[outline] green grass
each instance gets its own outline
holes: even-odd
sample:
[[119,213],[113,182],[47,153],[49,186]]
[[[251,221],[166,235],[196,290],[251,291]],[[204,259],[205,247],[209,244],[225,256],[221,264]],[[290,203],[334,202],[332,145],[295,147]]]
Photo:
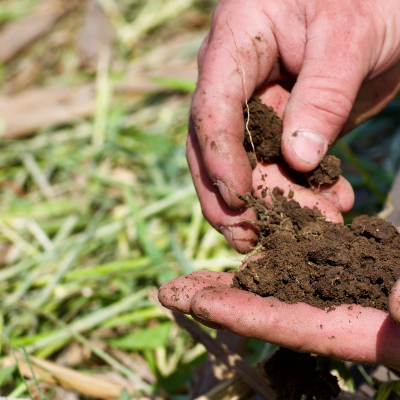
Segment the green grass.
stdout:
[[[9,352],[8,339],[15,348],[25,345],[27,352],[42,357],[53,356],[70,342],[81,339],[75,335],[84,334],[86,340],[103,340],[101,329],[113,330],[115,339],[107,340],[107,348],[120,348],[125,337],[136,337],[146,331],[150,334],[165,326],[165,318],[146,299],[144,287],[159,286],[171,278],[209,265],[218,271],[238,264],[226,257],[238,258],[226,245],[221,235],[215,234],[201,216],[184,157],[184,144],[180,137],[184,122],[172,130],[160,125],[160,131],[146,132],[146,126],[125,126],[121,118],[120,124],[125,127],[114,134],[114,138],[105,140],[103,144],[94,146],[90,136],[77,137],[73,134],[83,127],[71,126],[68,140],[41,146],[41,136],[57,138],[58,131],[40,134],[21,143],[3,143],[1,150],[7,160],[3,162],[1,173],[6,180],[21,176],[20,185],[28,192],[20,198],[10,189],[3,190],[1,210],[0,242],[11,244],[14,254],[10,251],[4,268],[0,270],[1,308],[4,320],[3,337],[3,355]],[[154,359],[153,373],[157,375],[167,369],[171,374],[188,368],[181,356],[195,344],[183,333],[185,340],[175,345],[168,330],[158,338],[157,347],[163,342],[170,343],[165,350],[169,358],[178,352],[174,368],[166,368],[156,355],[155,348],[144,341],[122,349],[136,352],[143,357]],[[112,174],[115,170],[132,174],[133,183],[125,183]],[[34,172],[21,156],[21,147],[37,167]],[[181,95],[179,113],[188,108],[188,97]],[[201,246],[203,239],[211,234],[214,240],[205,248]],[[4,390],[13,391],[9,376],[3,383]],[[102,362],[112,368],[114,364],[104,357]],[[154,327],[147,329],[148,323]]]
[[[168,390],[172,395],[186,389],[192,367],[205,358],[205,349],[167,321],[164,315],[147,300],[145,288],[160,285],[181,274],[208,267],[219,271],[236,266],[240,259],[227,245],[222,236],[214,232],[202,216],[185,160],[185,135],[190,97],[195,82],[184,79],[154,77],[155,82],[169,89],[171,94],[145,94],[128,108],[121,99],[112,100],[111,89],[121,78],[118,65],[97,76],[97,106],[93,119],[46,129],[27,139],[0,143],[0,181],[13,183],[0,188],[0,242],[7,250],[0,270],[1,358],[22,347],[29,354],[53,360],[73,342],[90,349],[92,355],[71,367],[89,374],[114,371],[134,383],[146,393]],[[145,53],[157,36],[173,22],[176,13],[163,6],[155,21],[145,17],[151,10],[141,10],[141,25],[132,26],[126,40],[130,43],[148,30],[153,30],[140,52]],[[29,387],[41,387],[37,379],[25,380],[14,366],[0,370],[0,393],[19,397],[30,396]],[[135,355],[146,363],[157,380],[150,384],[112,355],[112,349]],[[21,18],[30,12],[30,8],[23,13],[9,1],[0,15],[3,21]],[[119,40],[119,63],[129,64],[128,51],[120,51],[127,44]],[[75,70],[67,80],[78,82],[87,79],[79,70]],[[54,391],[42,386],[43,398],[50,399]],[[4,71],[4,76],[10,80],[12,66]],[[188,54],[195,54],[200,40],[196,40],[195,47]],[[43,84],[56,78],[43,77]],[[187,8],[186,4],[177,11],[182,14]],[[128,27],[120,26],[119,34]]]

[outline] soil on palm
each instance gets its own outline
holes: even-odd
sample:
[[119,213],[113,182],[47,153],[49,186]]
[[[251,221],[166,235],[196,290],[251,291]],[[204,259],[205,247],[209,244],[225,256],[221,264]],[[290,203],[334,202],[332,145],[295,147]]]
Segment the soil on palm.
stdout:
[[361,216],[354,219],[351,226],[345,226],[327,221],[316,207],[312,209],[305,207],[301,208],[298,202],[286,198],[281,190],[274,190],[275,196],[272,204],[266,204],[264,200],[253,198],[250,194],[241,198],[258,214],[258,221],[254,223],[260,232],[259,247],[262,257],[249,263],[243,270],[235,273],[233,287],[249,291],[264,297],[273,296],[288,303],[304,302],[320,308],[332,307],[342,304],[359,304],[363,306],[376,308],[384,311],[388,311],[388,296],[395,282],[400,276],[400,235],[391,223],[376,217]]

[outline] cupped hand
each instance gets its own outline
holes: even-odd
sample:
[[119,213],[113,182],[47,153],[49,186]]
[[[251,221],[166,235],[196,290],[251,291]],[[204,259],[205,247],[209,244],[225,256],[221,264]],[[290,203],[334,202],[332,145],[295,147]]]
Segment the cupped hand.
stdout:
[[392,291],[389,301],[389,314],[379,310],[355,305],[342,305],[329,312],[304,303],[286,304],[272,297],[263,298],[255,294],[229,287],[232,282],[233,274],[207,271],[200,271],[173,280],[161,287],[159,297],[162,304],[174,311],[190,314],[198,321],[212,328],[227,329],[240,336],[255,338],[301,352],[308,352],[331,357],[337,359],[365,363],[382,364],[400,371],[400,327],[394,321],[400,324],[400,281],[398,281]]
[[[235,194],[243,195],[258,186],[254,181],[257,167],[253,173],[243,146],[244,133],[243,106],[252,95],[258,95],[266,105],[272,106],[283,119],[282,153],[288,165],[297,171],[304,172],[314,169],[334,141],[383,109],[400,89],[400,2],[396,0],[339,0],[335,1],[301,0],[222,0],[215,10],[210,31],[199,52],[199,79],[192,103],[187,150],[188,161],[204,215],[213,226],[220,231],[237,250],[244,252],[250,251],[256,239],[256,231],[242,221],[255,218],[250,210],[240,211],[244,204]],[[342,179],[338,187],[325,191],[338,210],[344,212],[351,208],[353,196],[351,187]],[[281,187],[295,182],[285,167],[277,167],[267,175],[266,183],[273,189],[272,181]],[[297,197],[302,205],[322,202],[311,192],[303,192]],[[327,211],[328,218],[338,223],[340,218]]]

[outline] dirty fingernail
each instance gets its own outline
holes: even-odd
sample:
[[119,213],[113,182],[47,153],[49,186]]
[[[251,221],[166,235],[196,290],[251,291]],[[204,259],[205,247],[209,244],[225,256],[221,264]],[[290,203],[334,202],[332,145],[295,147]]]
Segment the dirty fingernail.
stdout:
[[333,193],[329,192],[324,192],[326,193],[322,193],[322,196],[328,200],[340,211],[342,211],[342,209],[338,200],[337,196]]
[[223,234],[230,245],[237,251],[239,251],[238,250],[234,241],[233,235],[231,231],[227,228],[225,226],[221,225],[219,228],[219,231]]
[[320,135],[315,132],[307,130],[301,130],[294,132],[291,136],[290,143],[292,148],[298,157],[303,161],[307,163],[314,164],[319,163],[325,154],[328,148],[328,142],[325,137]]
[[231,207],[231,200],[229,191],[225,183],[224,183],[219,179],[216,180],[216,185],[217,185],[221,195],[228,206]]

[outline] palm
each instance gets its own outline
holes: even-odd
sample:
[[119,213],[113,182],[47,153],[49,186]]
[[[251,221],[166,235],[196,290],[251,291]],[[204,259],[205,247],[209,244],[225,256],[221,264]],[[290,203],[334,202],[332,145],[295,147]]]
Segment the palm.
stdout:
[[[199,271],[184,277],[177,278],[163,286],[159,293],[159,298],[163,305],[177,311],[193,315],[195,319],[210,327],[227,329],[241,336],[250,337],[287,347],[297,351],[315,353],[343,360],[350,360],[362,363],[379,363],[400,370],[400,328],[387,313],[371,308],[366,308],[356,305],[342,305],[329,312],[304,303],[286,304],[274,298],[263,298],[251,293],[231,288],[233,274],[204,271]],[[400,286],[398,282],[390,298],[390,309],[392,317],[400,322]]]

